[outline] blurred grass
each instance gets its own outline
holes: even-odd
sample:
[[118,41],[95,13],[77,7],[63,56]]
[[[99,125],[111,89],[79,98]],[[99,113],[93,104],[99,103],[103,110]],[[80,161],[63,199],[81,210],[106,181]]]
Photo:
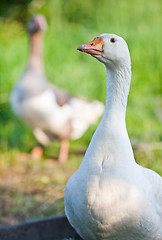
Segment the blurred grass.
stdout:
[[[25,31],[25,24],[31,15],[39,12],[45,14],[49,23],[49,27],[44,36],[44,54],[45,68],[48,79],[53,83],[65,89],[71,94],[83,96],[90,100],[97,99],[104,102],[106,93],[106,79],[104,66],[94,59],[89,56],[77,52],[76,49],[80,44],[84,43],[105,32],[111,32],[119,35],[125,38],[129,46],[132,62],[132,80],[127,109],[127,129],[132,142],[136,144],[140,142],[158,142],[162,141],[162,62],[162,46],[161,42],[162,36],[162,7],[161,0],[134,0],[130,1],[126,0],[121,1],[117,0],[104,0],[100,1],[94,0],[83,1],[77,0],[53,0],[29,1],[25,0],[23,4],[13,3],[6,5],[6,1],[1,5],[0,14],[0,132],[0,172],[3,173],[0,178],[0,190],[5,198],[10,193],[14,201],[9,204],[10,200],[2,200],[4,206],[8,209],[2,216],[6,216],[9,212],[13,215],[15,220],[6,220],[1,224],[17,222],[27,218],[28,213],[40,203],[48,201],[41,195],[48,194],[45,189],[48,185],[54,188],[62,184],[62,196],[58,199],[59,191],[53,197],[55,203],[47,212],[41,209],[34,216],[29,214],[31,218],[54,214],[59,214],[63,213],[63,191],[66,181],[71,173],[77,169],[83,156],[80,156],[71,154],[68,163],[61,167],[57,164],[53,169],[57,172],[60,167],[62,169],[60,175],[63,179],[53,179],[50,169],[46,169],[43,176],[50,174],[49,180],[43,178],[48,184],[41,183],[42,176],[36,180],[30,181],[31,176],[35,168],[40,172],[35,175],[42,174],[42,169],[41,163],[36,163],[31,160],[27,163],[22,161],[20,156],[20,152],[29,152],[36,143],[29,128],[14,116],[9,104],[9,94],[14,84],[20,76],[26,64],[28,56],[28,38]],[[162,153],[161,149],[156,149],[148,152],[135,151],[135,155],[137,162],[144,166],[152,168],[162,175]],[[80,139],[71,143],[71,151],[85,150],[98,123],[89,128],[89,131]],[[24,177],[35,191],[40,183],[41,189],[38,195],[29,190],[23,190],[25,185],[21,185],[15,186],[21,181]],[[53,144],[45,149],[45,159],[49,156],[56,155],[58,148]],[[16,177],[16,168],[25,169],[13,187],[9,188],[12,178]],[[73,160],[75,166],[71,167]],[[24,210],[22,219],[20,216]],[[14,203],[19,205],[18,209]],[[45,164],[43,159],[42,164]],[[30,170],[28,174],[28,167]]]

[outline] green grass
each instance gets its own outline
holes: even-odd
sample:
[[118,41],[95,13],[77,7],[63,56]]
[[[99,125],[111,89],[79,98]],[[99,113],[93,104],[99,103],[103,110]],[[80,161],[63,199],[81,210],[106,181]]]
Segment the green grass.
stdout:
[[[24,6],[23,13],[27,11],[25,20],[30,15],[37,12],[43,13],[47,16],[49,27],[44,36],[44,57],[46,74],[49,81],[65,89],[71,94],[83,96],[90,100],[95,99],[105,102],[106,88],[106,82],[105,69],[103,65],[91,57],[76,51],[77,46],[90,40],[104,32],[114,33],[124,37],[128,44],[132,61],[132,79],[127,110],[127,127],[129,135],[133,143],[145,142],[149,143],[162,141],[162,130],[161,126],[162,116],[162,53],[162,29],[161,0],[131,0],[114,0],[104,1],[90,0],[86,1],[74,0],[65,1],[61,0],[43,1],[38,4],[34,1],[29,2],[27,10]],[[0,99],[0,170],[1,174],[0,181],[1,201],[3,210],[3,219],[0,224],[7,224],[20,222],[28,218],[35,218],[55,214],[63,214],[63,193],[66,182],[70,175],[78,168],[83,156],[71,153],[68,162],[63,166],[56,164],[53,168],[55,175],[45,162],[46,158],[57,155],[58,147],[53,144],[46,148],[44,158],[38,163],[31,159],[23,161],[20,152],[30,152],[36,142],[29,128],[13,115],[9,102],[9,95],[13,86],[22,73],[27,61],[28,53],[28,38],[24,29],[24,24],[16,19],[22,18],[21,13],[16,11],[16,6],[11,9],[8,5],[8,12],[0,17]],[[151,151],[135,151],[136,160],[142,165],[153,169],[162,175],[162,149],[155,149]],[[98,123],[95,123],[82,138],[71,143],[71,152],[86,149]],[[48,187],[52,193],[57,189],[54,195],[48,192]],[[33,209],[38,210],[32,214]]]

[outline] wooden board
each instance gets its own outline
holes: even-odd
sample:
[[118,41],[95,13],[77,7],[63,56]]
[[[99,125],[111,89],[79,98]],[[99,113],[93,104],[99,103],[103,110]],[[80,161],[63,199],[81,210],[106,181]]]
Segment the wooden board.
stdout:
[[67,216],[60,216],[56,217],[51,217],[37,220],[31,221],[17,225],[4,227],[0,228],[0,240],[62,240],[66,238],[70,238],[75,237],[75,240],[82,240],[71,226],[68,221],[66,217]]

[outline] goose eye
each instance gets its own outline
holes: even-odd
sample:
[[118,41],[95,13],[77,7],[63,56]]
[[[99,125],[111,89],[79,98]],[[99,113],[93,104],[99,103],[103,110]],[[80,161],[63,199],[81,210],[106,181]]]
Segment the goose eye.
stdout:
[[116,39],[115,38],[111,38],[110,41],[110,42],[115,43],[116,41]]

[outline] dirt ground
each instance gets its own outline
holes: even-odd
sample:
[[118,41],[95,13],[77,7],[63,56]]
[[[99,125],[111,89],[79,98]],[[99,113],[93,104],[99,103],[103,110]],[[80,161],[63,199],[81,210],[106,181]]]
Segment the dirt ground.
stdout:
[[[62,215],[64,214],[64,192],[67,180],[78,168],[84,156],[84,151],[76,152],[71,152],[69,155],[69,159],[64,165],[58,162],[50,159],[44,158],[40,160],[33,159],[27,154],[21,153],[17,150],[11,150],[5,153],[0,152],[0,226],[16,224],[29,220],[34,219],[42,218],[47,216]],[[136,161],[143,166],[150,168],[156,171],[162,176],[162,149],[161,144],[158,150],[151,145],[143,145],[141,146],[136,146],[134,150]]]
[[83,157],[82,154],[78,156],[71,154],[69,159],[67,163],[61,164],[56,161],[43,159],[41,160],[37,160],[31,159],[28,155],[16,152],[13,152],[13,154],[5,155],[0,154],[1,161],[0,172],[0,216],[1,214],[0,222],[0,226],[16,224],[31,219],[35,219],[47,216],[58,215],[64,215],[64,191],[67,181],[72,174],[78,167]]

